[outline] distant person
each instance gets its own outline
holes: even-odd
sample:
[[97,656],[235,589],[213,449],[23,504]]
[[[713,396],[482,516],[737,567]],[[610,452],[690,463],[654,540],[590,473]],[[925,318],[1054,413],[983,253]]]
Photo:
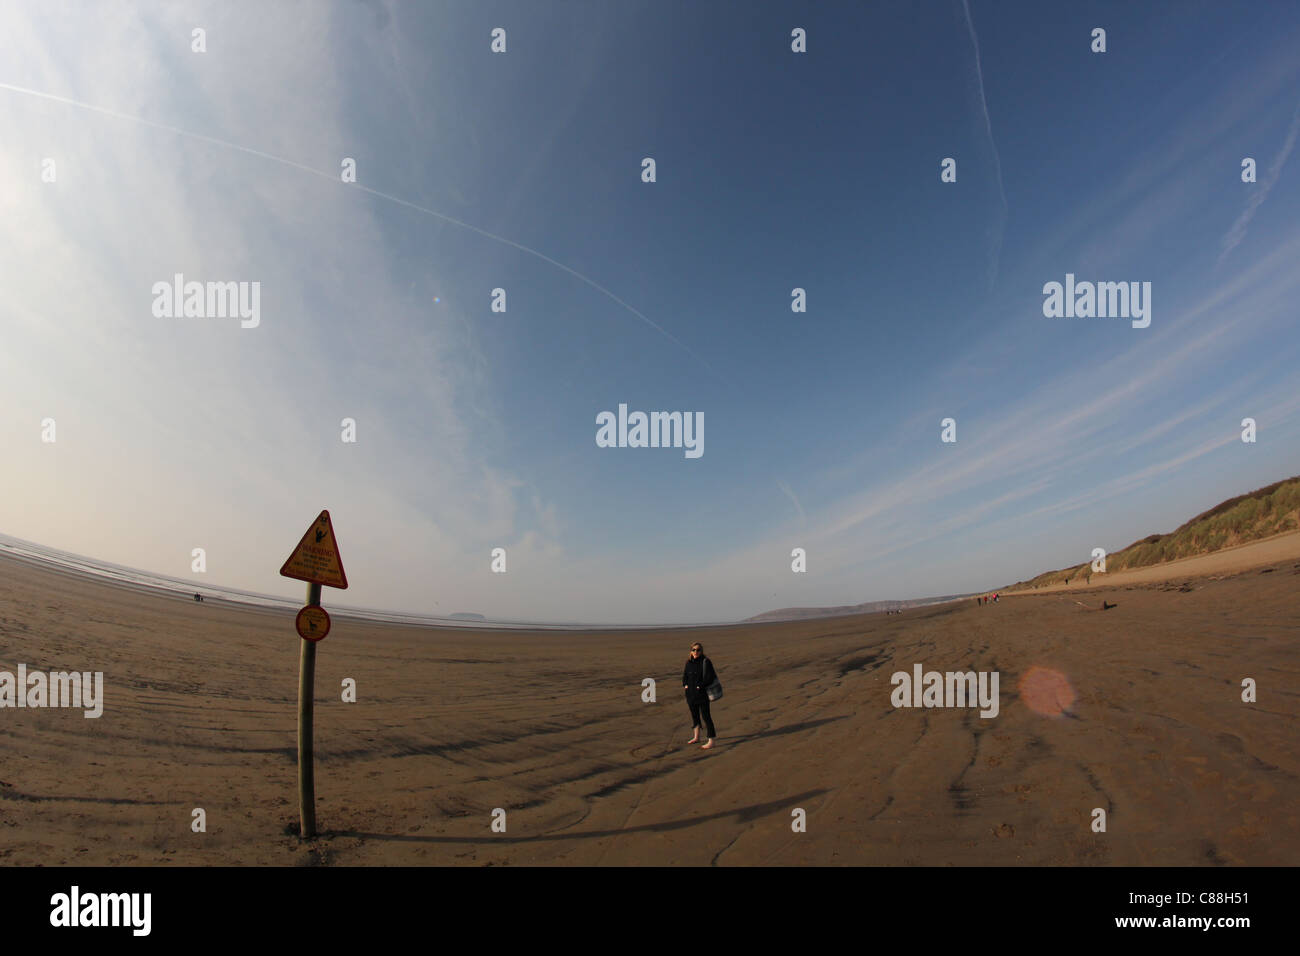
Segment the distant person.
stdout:
[[194,598],[195,602],[200,602],[202,601],[202,597],[200,593],[195,593]]
[[997,603],[999,599],[999,593],[995,593],[993,597],[993,603]]
[[707,689],[717,678],[710,660],[704,656],[702,645],[697,642],[691,646],[690,653],[684,668],[683,683],[687,701],[691,714],[694,734],[687,744],[693,744],[698,741],[702,716],[708,734],[707,742],[701,748],[708,749],[712,747],[716,733],[711,717]]

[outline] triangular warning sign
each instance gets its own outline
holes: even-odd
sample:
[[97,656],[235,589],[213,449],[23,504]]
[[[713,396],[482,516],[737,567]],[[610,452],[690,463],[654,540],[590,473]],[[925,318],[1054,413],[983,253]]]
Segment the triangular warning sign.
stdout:
[[325,509],[308,529],[294,551],[279,571],[282,576],[346,590],[348,584],[335,539],[329,513]]

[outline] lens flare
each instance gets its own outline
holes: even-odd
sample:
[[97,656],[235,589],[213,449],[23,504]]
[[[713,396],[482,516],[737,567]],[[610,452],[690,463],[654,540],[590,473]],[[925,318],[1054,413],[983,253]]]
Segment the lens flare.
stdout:
[[1035,713],[1046,716],[1059,717],[1068,711],[1075,701],[1076,695],[1065,675],[1059,671],[1035,665],[1030,667],[1020,678],[1018,689],[1021,700]]

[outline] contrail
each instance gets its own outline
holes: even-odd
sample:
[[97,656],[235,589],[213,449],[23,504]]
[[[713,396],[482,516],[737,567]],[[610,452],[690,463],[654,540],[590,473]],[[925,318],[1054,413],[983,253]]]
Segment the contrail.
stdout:
[[509,239],[384,192],[356,183],[343,184],[338,175],[229,141],[49,93],[0,82],[0,89],[49,100],[248,154],[308,173],[435,218],[534,256],[578,279],[610,299],[682,349],[720,378],[726,379],[703,358],[654,321],[601,285],[564,264],[536,250]]
[[1293,149],[1300,134],[1300,106],[1298,106],[1282,150],[1269,169],[1265,177],[1251,193],[1245,208],[1228,232],[1221,240],[1222,251],[1216,263],[1216,267],[1222,264],[1225,259],[1244,238],[1249,224],[1259,207],[1264,201],[1278,179],[1283,166]]
[[974,49],[980,99],[988,137],[993,153],[997,178],[1002,206],[1001,215],[990,231],[994,241],[989,279],[990,288],[997,273],[1002,235],[1008,208],[1001,174],[1000,159],[991,128],[991,123],[986,100],[979,47],[969,7],[968,0],[962,0],[966,21]]

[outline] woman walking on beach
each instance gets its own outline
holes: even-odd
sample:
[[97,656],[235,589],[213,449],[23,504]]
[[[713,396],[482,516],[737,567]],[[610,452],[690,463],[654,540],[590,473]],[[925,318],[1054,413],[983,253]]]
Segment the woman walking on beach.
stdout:
[[717,679],[711,661],[704,655],[702,645],[697,642],[691,646],[690,655],[686,661],[683,678],[683,683],[687,701],[691,713],[694,735],[687,743],[692,744],[698,742],[702,716],[709,737],[701,749],[712,748],[715,735],[715,728],[711,718],[707,688]]

